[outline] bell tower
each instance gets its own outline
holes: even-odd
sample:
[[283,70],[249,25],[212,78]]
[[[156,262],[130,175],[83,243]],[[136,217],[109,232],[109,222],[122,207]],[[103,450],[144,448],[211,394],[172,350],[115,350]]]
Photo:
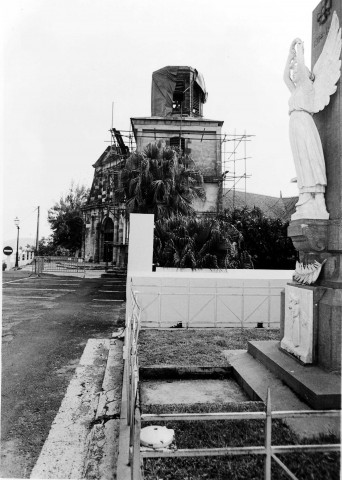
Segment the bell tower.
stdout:
[[207,94],[203,76],[194,68],[186,66],[167,66],[152,73],[151,112],[152,116],[164,117],[169,116],[203,117],[203,105],[207,99]]

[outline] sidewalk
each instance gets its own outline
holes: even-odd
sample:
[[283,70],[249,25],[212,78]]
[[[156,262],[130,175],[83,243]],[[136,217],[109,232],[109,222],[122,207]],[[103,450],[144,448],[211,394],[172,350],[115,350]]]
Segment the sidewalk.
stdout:
[[81,359],[64,398],[36,464],[31,473],[30,479],[82,479],[111,480],[116,478],[117,461],[119,444],[120,418],[123,372],[123,362],[122,353],[123,341],[118,339],[105,340],[89,339]]

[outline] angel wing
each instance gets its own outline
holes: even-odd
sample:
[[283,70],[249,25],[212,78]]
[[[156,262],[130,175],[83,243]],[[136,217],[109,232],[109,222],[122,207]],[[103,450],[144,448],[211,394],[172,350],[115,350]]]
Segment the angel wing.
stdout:
[[341,51],[341,29],[339,26],[339,20],[336,12],[334,12],[328,35],[322,51],[313,69],[315,80],[313,84],[314,90],[314,105],[313,112],[316,113],[324,109],[330,100],[330,96],[335,92],[337,88],[336,84],[341,74],[341,60],[339,59]]

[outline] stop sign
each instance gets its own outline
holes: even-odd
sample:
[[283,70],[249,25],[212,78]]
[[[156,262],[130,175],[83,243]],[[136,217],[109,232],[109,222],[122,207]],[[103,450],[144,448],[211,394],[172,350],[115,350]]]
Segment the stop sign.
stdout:
[[3,252],[5,255],[11,255],[13,252],[13,248],[9,246],[5,246],[7,247],[4,247]]

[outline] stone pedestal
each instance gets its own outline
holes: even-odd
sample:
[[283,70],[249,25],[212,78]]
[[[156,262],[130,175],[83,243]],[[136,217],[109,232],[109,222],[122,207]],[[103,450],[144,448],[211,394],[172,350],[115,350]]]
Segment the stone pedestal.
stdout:
[[[316,260],[321,263],[325,261],[320,276],[314,285],[308,286],[299,285],[294,283],[289,284],[286,289],[284,333],[284,337],[281,343],[281,347],[304,363],[310,363],[318,365],[328,371],[341,371],[341,334],[342,312],[342,284],[341,280],[342,266],[342,249],[338,244],[342,235],[342,231],[334,227],[338,222],[331,220],[303,219],[291,222],[288,228],[288,234],[299,253],[300,262],[307,264],[312,263]],[[297,327],[308,321],[311,326],[305,331],[312,342],[311,353],[306,343],[304,347],[300,343],[296,345],[290,339],[296,337],[296,331],[292,329]],[[303,293],[303,288],[312,294]],[[295,310],[299,311],[294,319]],[[313,305],[312,314],[309,306]],[[336,249],[330,249],[333,244]]]
[[318,304],[324,293],[325,289],[292,283],[287,285],[285,293],[285,306],[284,335],[280,344],[281,349],[298,359],[303,364],[312,364],[316,363],[318,356],[318,340],[318,312],[319,314]]

